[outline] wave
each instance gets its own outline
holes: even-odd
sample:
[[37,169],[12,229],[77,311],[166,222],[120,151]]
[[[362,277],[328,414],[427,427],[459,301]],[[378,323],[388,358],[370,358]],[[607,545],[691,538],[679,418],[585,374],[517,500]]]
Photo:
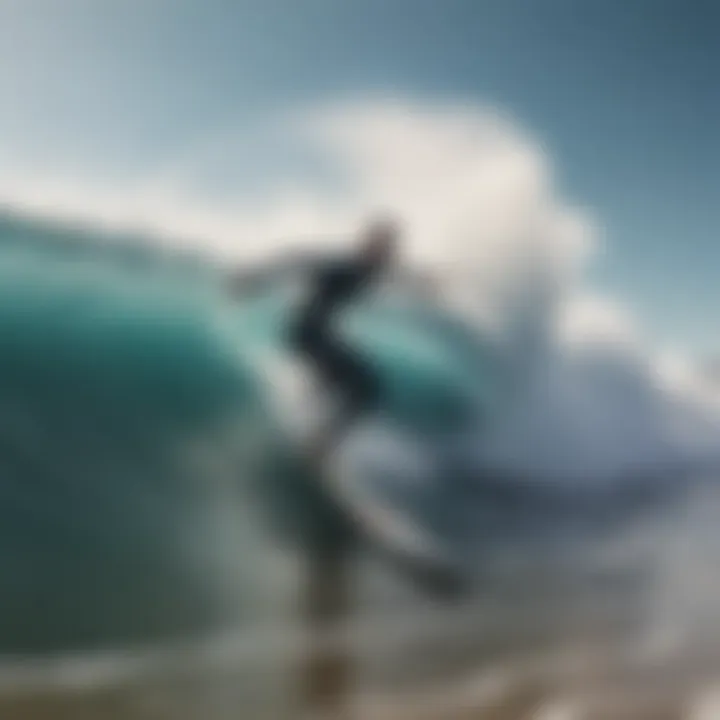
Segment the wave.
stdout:
[[[289,299],[283,284],[243,300],[226,294],[224,271],[196,257],[182,257],[131,237],[108,237],[92,231],[7,216],[0,218],[0,327],[3,340],[0,368],[3,404],[0,410],[1,479],[0,561],[13,580],[3,593],[0,632],[4,651],[112,643],[201,625],[241,605],[243,599],[218,586],[229,582],[226,570],[239,554],[251,554],[247,528],[252,488],[258,489],[278,527],[292,532],[295,541],[318,525],[319,501],[295,478],[299,471],[280,421],[291,411],[281,387],[284,321]],[[489,405],[494,360],[491,345],[436,309],[387,298],[359,309],[348,329],[374,358],[388,387],[382,421],[404,436],[429,438],[470,426]]]
[[[323,410],[322,400],[286,354],[283,340],[293,283],[269,282],[252,292],[229,294],[226,268],[136,237],[107,236],[94,230],[7,215],[0,216],[0,384],[0,562],[8,579],[0,598],[0,652],[24,652],[112,645],[203,630],[222,622],[253,618],[284,602],[259,579],[267,574],[268,538],[291,547],[313,540],[318,527],[334,532],[333,515],[297,462],[297,432],[308,432]],[[381,412],[355,434],[342,453],[357,477],[400,505],[428,530],[453,541],[470,565],[478,563],[478,544],[493,538],[554,538],[612,528],[678,492],[677,478],[701,470],[689,460],[705,457],[673,434],[677,408],[636,365],[597,353],[570,357],[559,350],[547,333],[548,309],[529,300],[524,309],[529,328],[515,322],[493,332],[440,304],[398,287],[358,307],[348,318],[345,330],[376,364],[386,389]],[[703,424],[708,437],[716,437],[713,424]],[[578,482],[593,476],[605,479],[600,483]]]

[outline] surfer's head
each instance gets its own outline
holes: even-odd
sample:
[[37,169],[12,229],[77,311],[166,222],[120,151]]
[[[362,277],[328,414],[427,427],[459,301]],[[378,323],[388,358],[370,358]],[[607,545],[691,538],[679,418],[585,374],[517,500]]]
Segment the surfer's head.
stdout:
[[363,230],[361,236],[361,255],[373,266],[382,267],[392,263],[400,237],[400,229],[398,223],[389,216],[383,216],[370,221]]

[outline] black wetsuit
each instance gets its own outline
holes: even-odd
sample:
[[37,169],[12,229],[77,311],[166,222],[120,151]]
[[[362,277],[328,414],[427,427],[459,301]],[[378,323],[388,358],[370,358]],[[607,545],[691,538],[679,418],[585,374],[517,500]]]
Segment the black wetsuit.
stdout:
[[291,328],[291,344],[298,353],[310,363],[323,381],[343,399],[343,408],[332,429],[335,434],[344,430],[351,421],[374,408],[377,404],[380,393],[380,382],[371,362],[357,349],[349,346],[336,330],[334,320],[337,314],[360,296],[375,278],[377,272],[375,267],[354,259],[326,263],[310,273],[310,296],[297,313]]
[[[309,299],[299,309],[291,325],[290,339],[292,347],[313,366],[318,374],[344,401],[340,414],[334,418],[323,438],[322,451],[327,450],[340,439],[354,421],[376,408],[381,396],[381,384],[372,362],[356,348],[349,346],[337,332],[333,322],[338,313],[359,297],[375,279],[378,270],[355,259],[307,269],[312,285]],[[317,535],[312,539],[314,556],[322,561],[343,559],[356,540],[357,526],[343,511],[338,512],[335,500],[321,490],[323,502],[330,500],[325,507],[333,509],[315,529]],[[427,592],[439,597],[453,598],[463,589],[460,578],[453,568],[418,562],[411,557],[375,541],[375,547],[412,578]]]

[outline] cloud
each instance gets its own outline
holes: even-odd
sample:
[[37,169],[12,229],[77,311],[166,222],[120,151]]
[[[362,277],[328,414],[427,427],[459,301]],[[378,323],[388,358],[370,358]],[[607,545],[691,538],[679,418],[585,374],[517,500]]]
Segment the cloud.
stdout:
[[[216,175],[233,174],[230,165],[248,157],[248,145],[255,144],[252,155],[263,177],[260,195],[247,180],[236,194],[214,192],[202,186],[202,175],[208,173],[208,148],[180,163],[119,184],[65,170],[25,175],[18,168],[0,177],[0,203],[29,210],[99,222],[112,227],[134,227],[204,246],[206,250],[237,258],[260,254],[298,237],[346,234],[369,212],[390,207],[408,226],[408,255],[413,261],[432,264],[439,271],[465,269],[492,271],[517,267],[518,259],[535,255],[561,275],[576,272],[592,243],[592,228],[584,214],[558,200],[553,186],[549,158],[508,119],[487,108],[367,100],[359,103],[335,104],[292,115],[282,124],[275,123],[264,133],[249,129],[208,144]],[[279,164],[274,178],[268,179],[260,161],[263,143],[270,157],[279,141],[290,155],[304,152],[309,169],[304,172]],[[325,177],[312,169],[327,168]]]
[[627,354],[631,354],[642,346],[642,340],[634,321],[626,309],[610,298],[588,291],[566,296],[559,306],[556,318],[556,330],[559,342],[568,349],[585,350],[602,346],[620,349]]

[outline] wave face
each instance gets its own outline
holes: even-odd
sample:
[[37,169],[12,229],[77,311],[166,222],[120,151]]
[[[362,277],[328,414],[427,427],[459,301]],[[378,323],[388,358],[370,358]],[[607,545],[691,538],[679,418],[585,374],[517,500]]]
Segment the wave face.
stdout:
[[[284,388],[283,325],[290,299],[281,285],[244,300],[231,300],[223,290],[222,271],[196,259],[169,254],[130,238],[108,238],[92,232],[6,217],[0,219],[0,379],[3,401],[0,411],[0,564],[6,579],[0,599],[0,651],[42,651],[110,644],[198,629],[242,608],[245,586],[228,590],[228,567],[249,554],[246,524],[256,515],[245,489],[258,485],[282,504],[278,526],[301,533],[317,524],[321,508],[302,485],[287,481],[298,472],[280,422],[290,411]],[[347,329],[371,353],[389,390],[382,412],[383,421],[404,437],[429,438],[464,430],[489,411],[496,381],[493,350],[482,338],[435,308],[388,297],[360,308]]]

